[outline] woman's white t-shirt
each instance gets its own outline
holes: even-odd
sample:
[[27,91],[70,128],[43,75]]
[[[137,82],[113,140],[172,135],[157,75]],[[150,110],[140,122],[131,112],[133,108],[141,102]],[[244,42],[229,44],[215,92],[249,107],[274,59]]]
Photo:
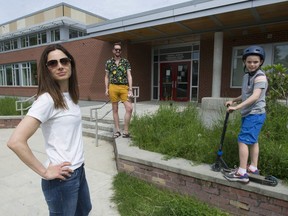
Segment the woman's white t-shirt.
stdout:
[[55,109],[53,100],[49,93],[45,93],[38,97],[26,115],[33,117],[37,119],[41,122],[41,127],[45,142],[45,148],[48,158],[44,166],[47,167],[50,163],[55,164],[59,164],[63,162],[70,162],[72,165],[69,167],[74,170],[81,166],[84,162],[83,146],[82,131],[82,126],[81,111],[79,105],[75,104],[70,97],[69,93],[65,92],[63,94],[68,109]]

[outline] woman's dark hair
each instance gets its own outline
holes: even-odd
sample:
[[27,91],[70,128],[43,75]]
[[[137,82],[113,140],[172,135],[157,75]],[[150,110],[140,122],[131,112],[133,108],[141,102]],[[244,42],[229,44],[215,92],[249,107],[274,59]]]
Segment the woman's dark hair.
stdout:
[[41,56],[38,69],[38,86],[37,97],[46,92],[50,94],[50,95],[53,99],[55,106],[56,110],[58,108],[66,109],[67,107],[63,97],[63,94],[57,81],[53,78],[51,73],[46,65],[48,57],[48,54],[52,51],[59,50],[63,52],[70,60],[71,58],[71,75],[69,79],[69,88],[68,90],[71,98],[75,104],[77,104],[79,99],[79,91],[77,75],[76,70],[76,65],[75,61],[73,57],[62,45],[58,44],[53,44],[48,46],[44,49],[44,50]]

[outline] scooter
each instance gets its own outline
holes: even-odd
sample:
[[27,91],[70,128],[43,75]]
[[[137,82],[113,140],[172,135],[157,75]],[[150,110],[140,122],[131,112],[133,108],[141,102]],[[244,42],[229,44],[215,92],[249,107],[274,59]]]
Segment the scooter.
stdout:
[[[224,140],[225,136],[228,122],[229,116],[229,112],[226,112],[223,129],[221,137],[220,144],[219,148],[217,152],[217,157],[215,163],[211,165],[211,169],[216,172],[220,172],[220,171],[225,175],[226,175],[232,171],[233,171],[233,169],[229,167],[226,163],[223,158],[223,153],[222,148],[223,150]],[[266,176],[263,176],[249,173],[249,180],[253,182],[265,185],[272,186],[276,186],[278,183],[278,181],[276,177],[270,175]]]

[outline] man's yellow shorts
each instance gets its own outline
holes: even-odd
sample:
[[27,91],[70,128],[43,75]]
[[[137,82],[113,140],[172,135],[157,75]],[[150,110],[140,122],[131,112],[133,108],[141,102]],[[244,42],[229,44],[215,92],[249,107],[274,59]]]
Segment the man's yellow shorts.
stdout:
[[112,103],[113,102],[117,102],[121,101],[122,102],[127,101],[129,100],[128,96],[128,92],[129,88],[128,85],[120,85],[110,84],[109,87],[109,97]]

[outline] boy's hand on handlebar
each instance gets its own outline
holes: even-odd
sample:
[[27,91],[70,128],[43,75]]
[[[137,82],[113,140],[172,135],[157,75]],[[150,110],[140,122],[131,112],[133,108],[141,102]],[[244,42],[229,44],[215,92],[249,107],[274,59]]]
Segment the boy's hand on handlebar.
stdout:
[[229,106],[231,105],[228,106],[226,111],[230,113],[231,113],[236,110],[237,110],[235,106]]

